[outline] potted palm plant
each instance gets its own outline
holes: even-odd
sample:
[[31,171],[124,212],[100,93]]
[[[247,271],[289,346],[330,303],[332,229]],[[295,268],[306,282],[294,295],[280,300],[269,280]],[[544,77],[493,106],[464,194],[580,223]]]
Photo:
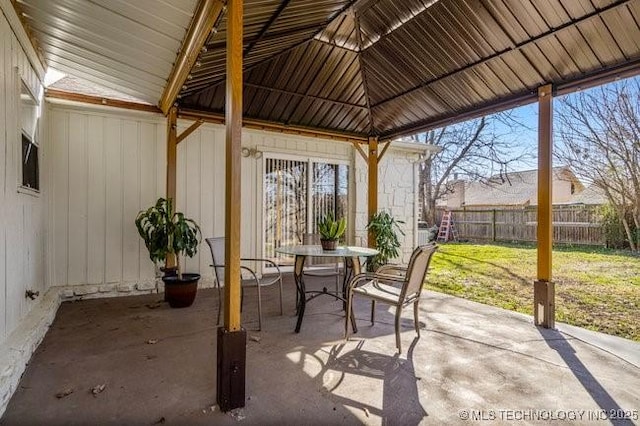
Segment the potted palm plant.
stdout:
[[333,214],[327,214],[318,221],[318,229],[321,239],[321,243],[323,250],[336,250],[339,239],[344,233],[346,229],[346,221],[344,217],[338,220],[334,220]]
[[397,220],[387,212],[382,211],[373,215],[366,228],[373,233],[375,240],[375,248],[380,252],[372,260],[370,264],[370,269],[375,270],[380,266],[388,263],[390,260],[399,256],[398,250],[401,246],[399,240],[398,233],[404,235],[404,231],[400,228],[400,224],[404,224],[405,221]]
[[199,274],[182,272],[181,256],[193,257],[197,252],[201,237],[200,228],[193,220],[185,217],[183,213],[173,211],[172,199],[159,198],[155,204],[146,210],[140,211],[135,221],[136,227],[148,250],[150,259],[157,265],[161,263],[165,263],[165,272],[172,267],[167,268],[167,264],[173,265],[175,258],[176,273],[165,273],[162,279],[165,285],[165,299],[171,307],[186,307],[191,305],[195,298],[197,290],[197,284],[200,278]]

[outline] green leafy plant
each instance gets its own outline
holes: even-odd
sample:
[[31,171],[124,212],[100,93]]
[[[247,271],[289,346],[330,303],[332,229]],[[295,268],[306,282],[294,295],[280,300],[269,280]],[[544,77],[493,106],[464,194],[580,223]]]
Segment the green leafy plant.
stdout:
[[192,258],[197,252],[201,237],[200,227],[191,219],[186,218],[183,213],[173,211],[172,201],[160,197],[154,205],[145,210],[140,211],[135,221],[136,227],[148,250],[150,259],[156,264],[167,261],[168,257],[174,255],[177,263],[178,277],[182,279],[180,260],[182,254]]
[[332,214],[327,214],[318,221],[318,231],[322,239],[327,240],[338,240],[344,233],[346,229],[346,220],[344,217],[335,221]]
[[380,266],[388,263],[392,259],[396,258],[400,255],[398,250],[401,246],[399,241],[398,234],[405,235],[399,225],[406,222],[394,218],[387,212],[382,211],[373,215],[366,229],[372,232],[375,238],[375,247],[380,253],[371,259],[370,267],[373,271]]
[[[624,249],[630,246],[628,237],[623,223],[618,214],[610,204],[605,204],[598,209],[601,216],[601,222],[603,231],[605,236],[606,244],[608,248]],[[633,220],[630,213],[627,212],[627,222],[631,229],[632,237],[635,237],[635,242],[640,241],[640,228],[635,228]]]

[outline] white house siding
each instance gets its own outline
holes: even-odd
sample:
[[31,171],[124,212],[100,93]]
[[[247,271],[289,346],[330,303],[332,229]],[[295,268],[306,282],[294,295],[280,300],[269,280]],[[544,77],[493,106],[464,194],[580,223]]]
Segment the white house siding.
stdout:
[[[90,297],[135,291],[149,291],[153,286],[155,272],[145,247],[135,228],[134,220],[138,211],[151,205],[165,193],[166,121],[159,115],[84,105],[49,103],[54,177],[50,207],[52,236],[51,265],[54,286],[65,286],[64,295]],[[177,208],[199,223],[204,237],[224,235],[225,133],[224,126],[205,124],[178,145],[177,184]],[[243,146],[264,152],[277,152],[315,158],[331,158],[351,162],[353,157],[351,144],[304,137],[275,134],[261,131],[245,130],[243,134]],[[242,158],[242,255],[246,257],[260,256],[262,249],[262,179],[264,158],[252,157]],[[212,281],[210,252],[203,241],[197,256],[186,261],[186,270],[201,272],[205,286]],[[185,129],[192,123],[179,121],[179,132]]]
[[123,110],[107,110],[82,106],[78,107],[48,103],[51,118],[49,130],[52,147],[52,183],[50,209],[50,224],[52,237],[51,258],[52,284],[58,286],[87,286],[75,289],[76,295],[89,296],[102,293],[125,292],[138,289],[143,290],[154,283],[155,271],[144,246],[135,229],[134,221],[138,211],[153,204],[165,192],[165,145],[166,123],[160,115]]
[[[41,82],[44,76],[35,71],[5,16],[10,16],[13,23],[20,22],[9,2],[4,3],[0,17],[0,417],[4,411],[11,395],[15,390],[29,358],[41,340],[53,319],[59,300],[48,293],[47,256],[47,200],[49,188],[48,164],[49,148],[46,132],[46,112],[41,100],[41,113],[37,126],[37,141],[39,154],[40,192],[18,191],[22,178],[21,157],[21,118],[20,93],[22,80],[36,98],[41,94]],[[35,301],[25,298],[25,290],[40,292]],[[21,40],[26,40],[26,35],[21,32]]]
[[46,200],[48,187],[47,176],[47,161],[48,149],[46,136],[42,131],[45,117],[44,110],[38,124],[39,132],[40,194],[18,193],[18,187],[21,182],[21,170],[20,87],[22,79],[36,96],[41,93],[41,77],[33,69],[4,15],[0,14],[0,345],[17,328],[21,321],[38,302],[25,299],[25,290],[29,289],[43,294],[46,289]]
[[[178,204],[184,210],[185,214],[198,222],[205,237],[224,236],[225,170],[225,131],[223,126],[204,125],[178,145],[178,189],[177,194]],[[281,153],[285,155],[295,155],[304,158],[328,158],[352,162],[352,145],[344,142],[335,142],[314,138],[295,136],[245,129],[243,133],[243,147],[262,152],[262,157],[251,156],[242,158],[242,188],[241,253],[243,257],[262,257],[262,213],[263,209],[262,188],[265,153]],[[210,264],[211,260],[208,248],[204,244],[197,257],[186,260],[187,269],[200,271],[206,281],[211,278]],[[190,123],[179,123],[180,130],[186,128]]]

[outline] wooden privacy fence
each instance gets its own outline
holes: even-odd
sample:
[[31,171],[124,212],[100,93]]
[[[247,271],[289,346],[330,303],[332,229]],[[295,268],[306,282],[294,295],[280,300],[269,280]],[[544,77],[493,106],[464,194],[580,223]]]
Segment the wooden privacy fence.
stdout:
[[[525,208],[476,209],[460,209],[452,210],[454,223],[460,239],[467,240],[502,241],[513,241],[532,242],[536,241],[537,223],[537,207],[527,207]],[[598,212],[598,206],[581,205],[573,206],[553,206],[553,214],[554,242],[582,245],[605,245],[605,237]],[[441,218],[445,210],[438,210],[438,217]]]

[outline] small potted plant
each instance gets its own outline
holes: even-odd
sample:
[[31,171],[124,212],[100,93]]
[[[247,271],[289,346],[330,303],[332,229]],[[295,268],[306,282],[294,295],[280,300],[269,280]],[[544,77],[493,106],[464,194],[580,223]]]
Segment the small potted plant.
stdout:
[[404,221],[394,219],[388,212],[382,211],[373,215],[369,223],[366,228],[373,233],[375,240],[375,247],[380,253],[371,259],[370,270],[375,270],[382,265],[387,264],[389,260],[399,256],[398,250],[401,246],[399,241],[398,234],[405,235],[399,225],[404,223]]
[[[194,221],[185,217],[183,213],[173,212],[172,199],[159,198],[155,205],[146,210],[140,211],[135,221],[136,226],[149,252],[150,259],[156,264],[165,263],[165,273],[162,279],[165,285],[165,299],[171,307],[186,307],[191,305],[195,298],[197,290],[197,284],[200,278],[199,274],[182,272],[181,261],[182,256],[192,257],[196,254],[201,238],[200,228]],[[166,267],[169,263],[173,264],[175,258],[176,273],[166,273],[173,266]]]
[[346,221],[344,217],[338,220],[334,220],[333,214],[327,214],[318,221],[318,229],[321,239],[321,243],[323,250],[336,250],[339,238],[343,235],[346,229]]

